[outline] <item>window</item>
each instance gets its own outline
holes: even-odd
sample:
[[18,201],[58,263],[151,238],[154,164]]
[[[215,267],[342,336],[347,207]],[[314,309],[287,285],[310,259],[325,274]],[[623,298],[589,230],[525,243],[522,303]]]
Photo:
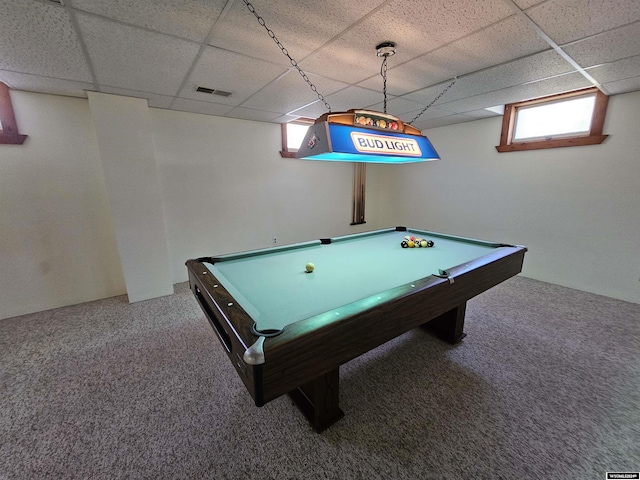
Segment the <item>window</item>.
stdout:
[[310,125],[314,124],[314,120],[306,118],[300,118],[294,121],[282,124],[282,151],[280,152],[282,157],[295,158],[296,153]]
[[608,101],[608,97],[596,88],[582,90],[506,105],[504,113],[500,145],[495,148],[500,152],[504,152],[599,144],[608,136],[602,134],[603,125]]
[[9,89],[4,83],[0,82],[0,144],[22,144],[28,136],[19,134],[9,93]]

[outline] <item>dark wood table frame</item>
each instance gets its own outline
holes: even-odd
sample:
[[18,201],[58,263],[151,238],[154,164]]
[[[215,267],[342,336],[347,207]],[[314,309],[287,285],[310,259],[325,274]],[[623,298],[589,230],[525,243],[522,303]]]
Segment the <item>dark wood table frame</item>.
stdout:
[[[339,407],[339,367],[348,361],[412,329],[422,325],[446,341],[455,344],[464,337],[464,321],[467,300],[521,272],[526,247],[504,245],[475,260],[450,269],[441,276],[432,275],[398,288],[394,300],[369,309],[359,308],[359,302],[354,302],[352,311],[338,320],[315,329],[315,316],[289,325],[278,335],[261,339],[252,330],[253,320],[203,263],[214,261],[208,257],[187,261],[190,287],[239,375],[258,407],[282,395],[288,393],[316,431],[321,432],[341,418],[343,414]],[[264,361],[246,363],[247,355],[258,340]]]

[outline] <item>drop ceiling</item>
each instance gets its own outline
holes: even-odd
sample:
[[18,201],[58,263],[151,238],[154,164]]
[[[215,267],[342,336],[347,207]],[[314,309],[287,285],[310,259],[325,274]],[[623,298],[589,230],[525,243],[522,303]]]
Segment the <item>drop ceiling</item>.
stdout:
[[[610,95],[640,90],[640,1],[634,0],[328,0],[252,0],[251,4],[335,113],[356,107],[383,111],[383,80],[375,46],[384,41],[396,42],[397,54],[388,58],[387,81],[387,111],[408,122],[432,103],[412,125],[424,129],[499,115],[486,108],[595,85]],[[0,80],[12,89],[86,98],[87,90],[148,99],[149,107],[252,120],[280,123],[300,117],[317,118],[328,109],[241,0],[0,0]],[[228,97],[196,91],[198,87],[228,92]],[[455,77],[456,83],[434,102]]]

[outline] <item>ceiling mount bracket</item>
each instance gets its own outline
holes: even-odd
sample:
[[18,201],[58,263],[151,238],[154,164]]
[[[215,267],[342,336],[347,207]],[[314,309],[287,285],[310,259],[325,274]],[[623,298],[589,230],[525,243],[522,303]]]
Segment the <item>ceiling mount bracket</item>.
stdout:
[[395,55],[396,51],[394,42],[383,42],[376,46],[377,56],[381,57],[385,57],[385,58],[389,56]]
[[378,57],[383,57],[380,73],[383,79],[384,113],[387,113],[387,94],[386,90],[387,76],[387,60],[389,56],[395,55],[396,51],[395,47],[395,43],[389,41],[387,42],[383,42],[376,46],[377,54]]

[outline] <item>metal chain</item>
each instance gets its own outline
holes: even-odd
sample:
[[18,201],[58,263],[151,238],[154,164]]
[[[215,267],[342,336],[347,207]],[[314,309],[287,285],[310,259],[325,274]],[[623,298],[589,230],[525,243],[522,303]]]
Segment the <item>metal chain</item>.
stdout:
[[434,104],[455,84],[457,80],[457,75],[446,88],[432,101],[417,115],[409,122],[405,123],[411,124],[416,120],[429,108]]
[[311,81],[306,74],[298,65],[297,61],[290,56],[287,49],[282,44],[271,29],[267,27],[263,18],[259,15],[257,13],[254,6],[248,0],[242,0],[248,9],[256,18],[259,24],[265,28],[268,34],[273,40],[283,53],[289,60],[291,64],[298,72],[310,87],[312,91],[316,93],[318,97],[318,99],[322,101],[330,113],[332,109],[322,94],[318,92],[317,88]]
[[381,73],[380,73],[383,79],[383,85],[384,105],[384,113],[387,113],[387,61],[388,55],[384,55],[384,56],[381,67]]

